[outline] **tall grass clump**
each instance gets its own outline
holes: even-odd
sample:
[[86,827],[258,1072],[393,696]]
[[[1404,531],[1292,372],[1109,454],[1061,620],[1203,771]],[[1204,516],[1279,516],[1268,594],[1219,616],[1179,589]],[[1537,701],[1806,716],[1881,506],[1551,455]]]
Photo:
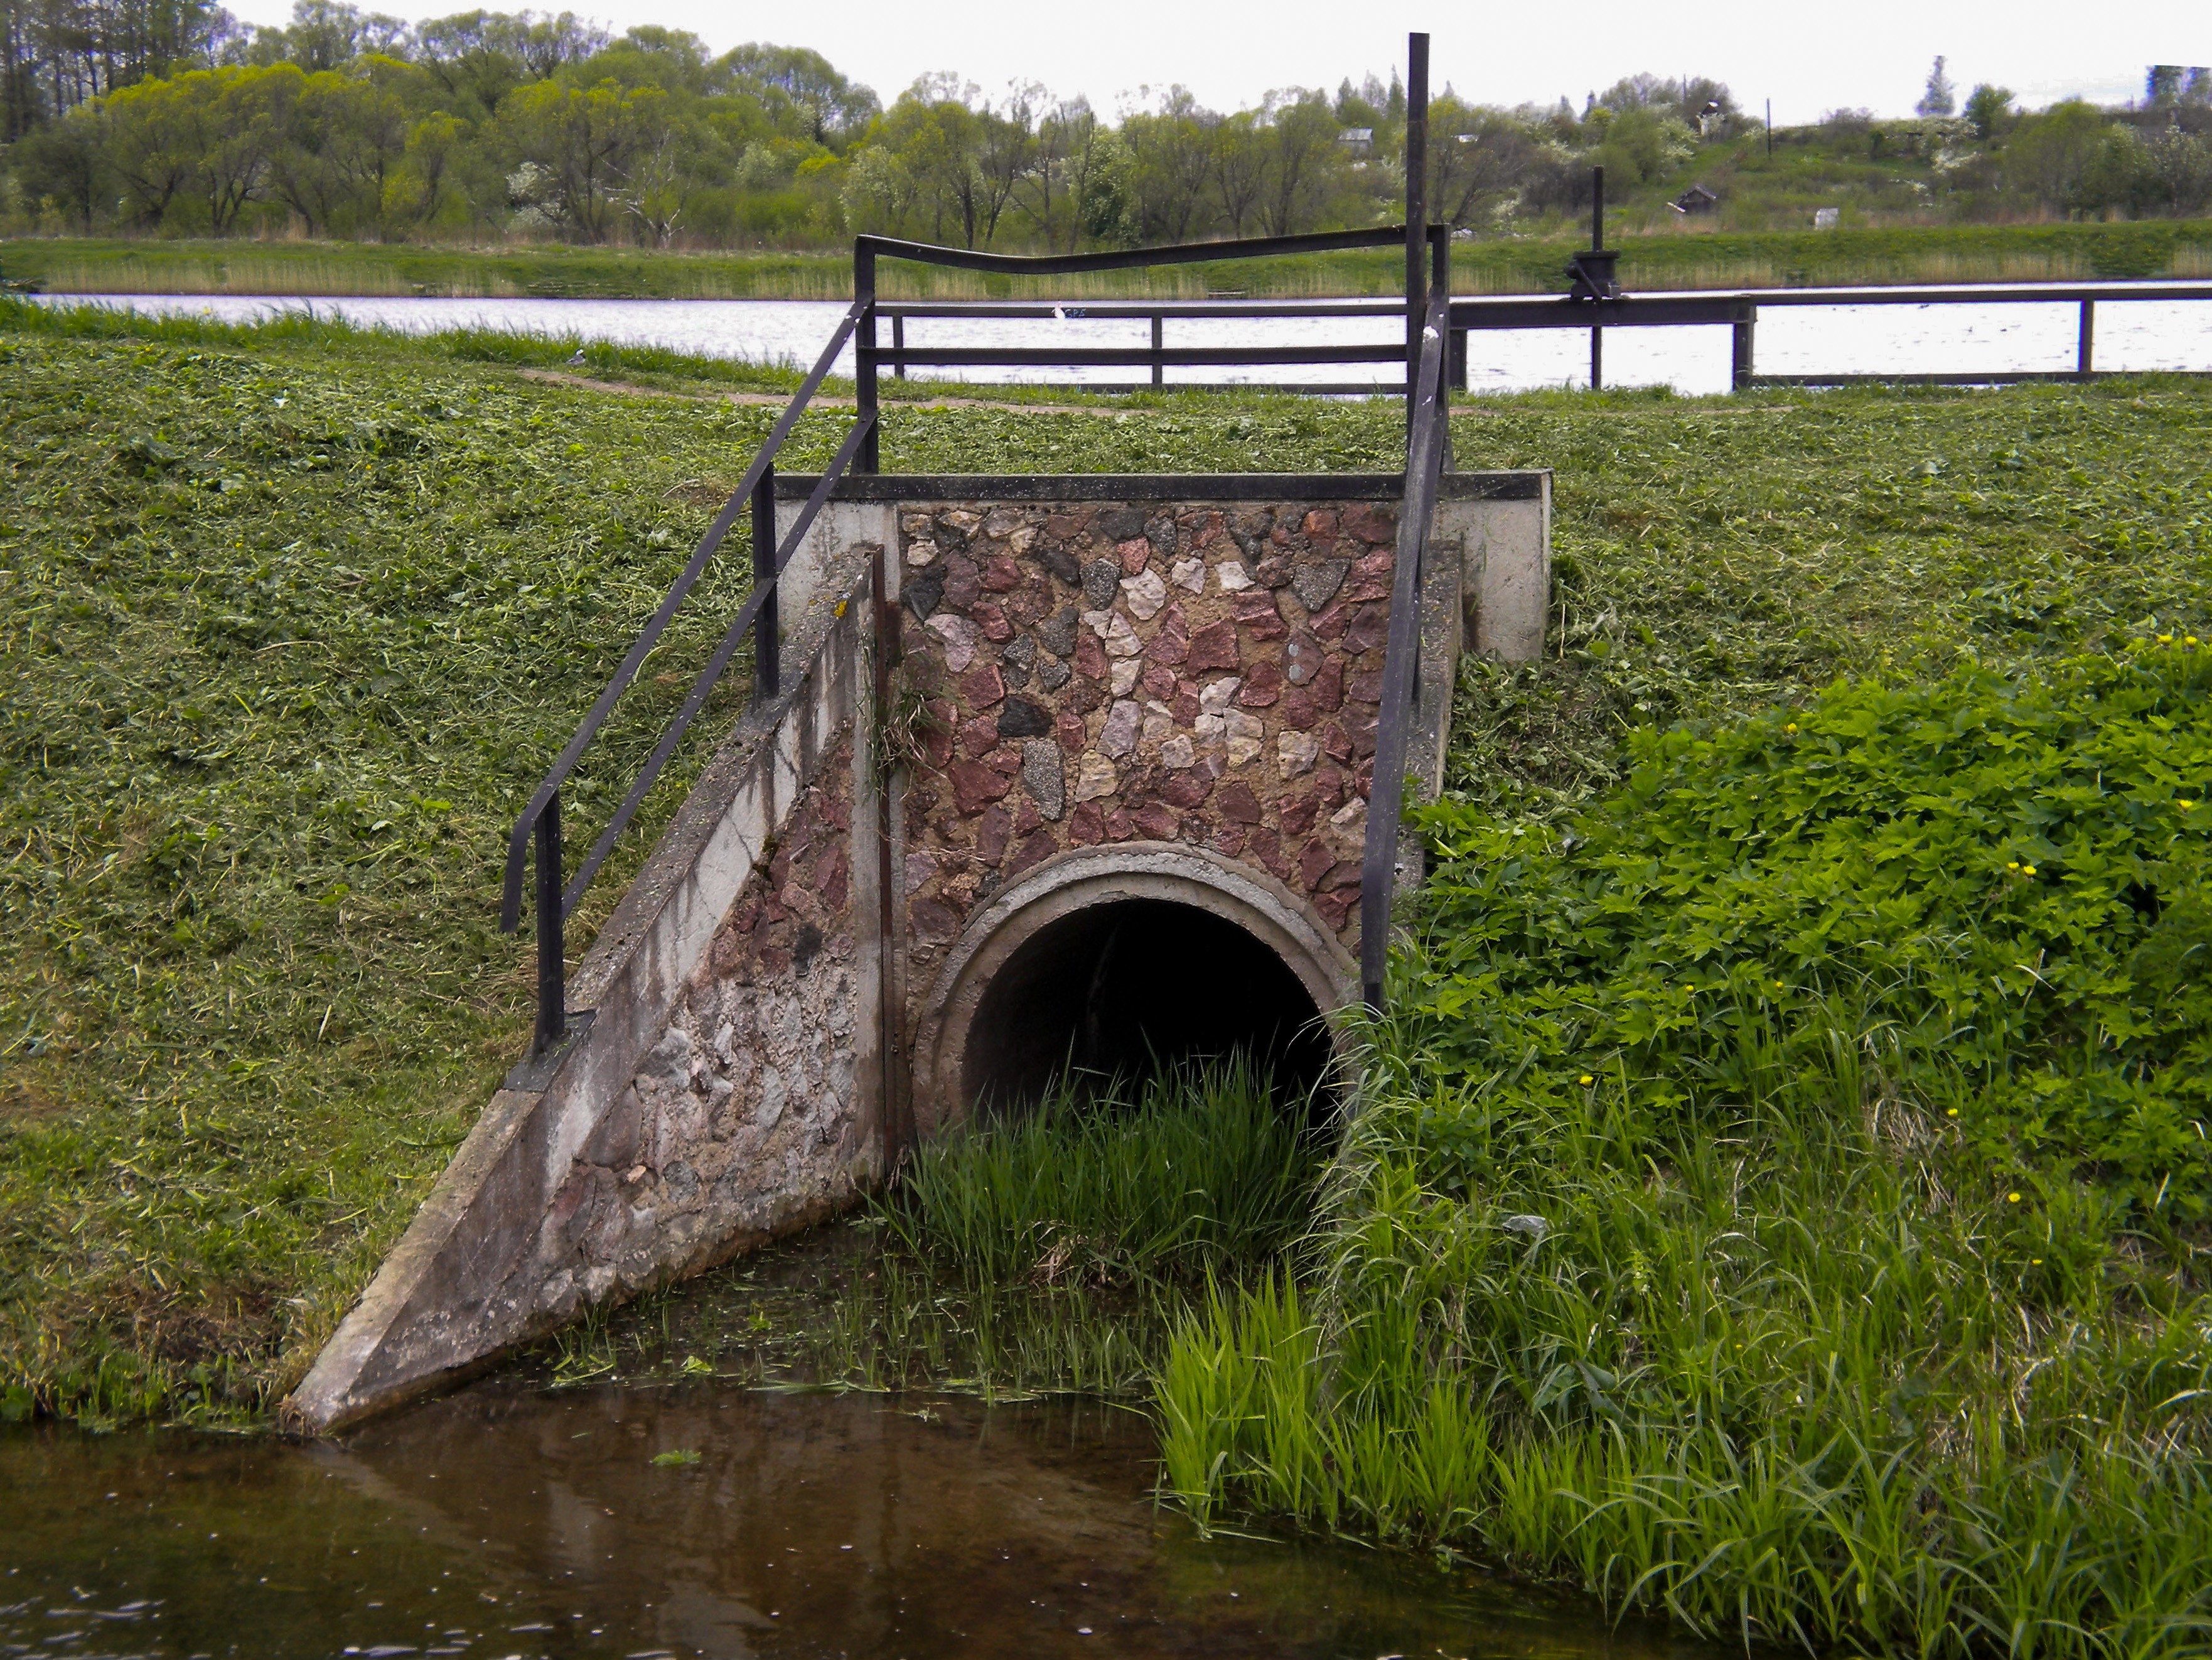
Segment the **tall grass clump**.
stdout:
[[1731,1639],[1922,1654],[2158,1655],[2204,1652],[2212,1631],[2212,1298],[2207,1298],[2212,938],[2212,651],[2185,635],[2009,678],[1973,668],[1914,690],[1844,684],[1795,710],[1632,742],[1626,787],[1556,828],[1512,822],[1447,801],[1425,819],[1442,863],[1370,1051],[1365,1099],[1328,1197],[1311,1278],[1220,1294],[1177,1335],[1157,1388],[1168,1482],[1200,1517],[1243,1505],[1460,1548]]
[[1066,1078],[1035,1109],[995,1118],[923,1145],[906,1166],[884,1210],[897,1236],[913,1250],[987,1283],[1186,1284],[1274,1256],[1306,1225],[1321,1150],[1304,1103],[1278,1099],[1263,1069],[1242,1055],[1220,1061],[1175,1063],[1137,1082]]

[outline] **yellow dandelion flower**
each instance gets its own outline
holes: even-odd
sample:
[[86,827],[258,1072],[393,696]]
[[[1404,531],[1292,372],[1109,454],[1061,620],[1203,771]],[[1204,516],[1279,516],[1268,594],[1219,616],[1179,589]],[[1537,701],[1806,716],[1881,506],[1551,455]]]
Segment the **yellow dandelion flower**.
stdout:
[[2197,646],[2199,642],[2197,636],[2192,635],[2185,637],[2184,645],[2192,648]]
[[2007,1202],[2015,1204],[2021,1202],[2021,1195],[2015,1191],[2007,1194]]
[[1583,1085],[1589,1085],[1595,1082],[1593,1075],[1588,1073],[1580,1075],[1579,1083]]
[[1954,1107],[1946,1110],[1946,1116],[1954,1118],[1960,1116],[1960,1110]]
[[2035,1266],[2041,1266],[2044,1259],[2031,1259],[2031,1265]]
[[2197,804],[2193,800],[2179,800],[2177,805],[2185,812],[2191,811]]
[[2037,875],[2037,867],[2032,864],[2022,866],[2023,874],[2031,877]]
[[1799,729],[1797,724],[1792,721],[1785,726],[1785,733],[1793,734],[1797,733]]
[[2157,636],[2157,642],[2162,644],[2171,643],[2173,636],[2169,634],[2161,634]]
[[2006,868],[2009,871],[2018,872],[2021,867],[2018,860],[2007,861]]

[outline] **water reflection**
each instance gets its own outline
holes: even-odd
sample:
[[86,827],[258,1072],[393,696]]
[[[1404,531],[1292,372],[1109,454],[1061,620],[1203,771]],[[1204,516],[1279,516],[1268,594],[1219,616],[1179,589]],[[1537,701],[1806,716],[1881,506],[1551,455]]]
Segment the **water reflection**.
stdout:
[[1696,1651],[1650,1632],[1624,1633],[1469,1573],[1346,1545],[1195,1538],[1180,1517],[1152,1504],[1150,1427],[1126,1409],[1076,1400],[990,1407],[965,1397],[765,1392],[718,1384],[550,1390],[513,1379],[486,1383],[323,1445],[147,1433],[96,1438],[50,1426],[1,1435],[0,1654],[307,1657],[311,1655],[1033,1657],[1037,1656],[1652,1656]]

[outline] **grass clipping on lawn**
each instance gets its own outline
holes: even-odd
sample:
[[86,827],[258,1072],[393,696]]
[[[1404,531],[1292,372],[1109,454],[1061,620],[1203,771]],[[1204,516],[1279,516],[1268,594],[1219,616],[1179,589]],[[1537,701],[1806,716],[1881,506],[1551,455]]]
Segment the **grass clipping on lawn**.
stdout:
[[2212,645],[2165,635],[2010,678],[1972,666],[1923,688],[1844,684],[1801,706],[1631,743],[1626,787],[1548,827],[1449,801],[1420,815],[1437,855],[1322,1225],[1312,1279],[1221,1298],[1176,1340],[1158,1390],[1169,1480],[1202,1518],[1231,1502],[1463,1548],[1727,1636],[1814,1647],[2136,1655],[2201,1651],[2212,1623]]
[[[529,944],[493,932],[506,830],[766,433],[774,409],[599,395],[520,379],[550,344],[468,336],[426,344],[294,319],[258,328],[0,307],[0,1414],[243,1420],[266,1411],[341,1316],[528,1037]],[[1455,423],[1461,465],[1557,467],[1558,610],[1542,665],[1466,670],[1455,718],[1455,789],[1534,825],[1614,782],[1625,731],[1800,696],[1845,672],[1925,678],[1966,659],[2033,664],[2206,605],[2208,387],[2151,380],[1980,392],[1789,394],[1693,401],[1638,392],[1483,400]],[[1364,471],[1395,466],[1404,441],[1396,409],[1244,394],[1138,412],[890,411],[884,465],[907,471]],[[735,536],[570,792],[575,836],[603,822],[750,581],[747,548]],[[571,929],[580,951],[734,708],[743,663]],[[847,423],[834,411],[801,423],[789,465],[820,465]],[[697,364],[606,350],[593,370],[706,380]]]

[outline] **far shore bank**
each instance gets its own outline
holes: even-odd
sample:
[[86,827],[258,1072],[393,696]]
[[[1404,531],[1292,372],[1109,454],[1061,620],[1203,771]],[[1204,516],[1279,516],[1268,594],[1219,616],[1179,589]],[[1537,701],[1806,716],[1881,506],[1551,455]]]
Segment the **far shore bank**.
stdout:
[[[0,240],[0,275],[57,293],[225,295],[279,297],[415,296],[832,301],[851,297],[850,256],[841,252],[683,252],[554,246],[470,248],[300,241],[15,238]],[[1632,290],[2212,277],[2212,221],[1751,233],[1686,233],[1620,237],[1622,280]],[[887,262],[882,271],[885,298],[1053,298],[1360,297],[1399,292],[1403,258],[1385,249],[1030,280]],[[1576,239],[1498,239],[1457,241],[1453,251],[1454,290],[1466,294],[1564,292],[1565,259]]]

